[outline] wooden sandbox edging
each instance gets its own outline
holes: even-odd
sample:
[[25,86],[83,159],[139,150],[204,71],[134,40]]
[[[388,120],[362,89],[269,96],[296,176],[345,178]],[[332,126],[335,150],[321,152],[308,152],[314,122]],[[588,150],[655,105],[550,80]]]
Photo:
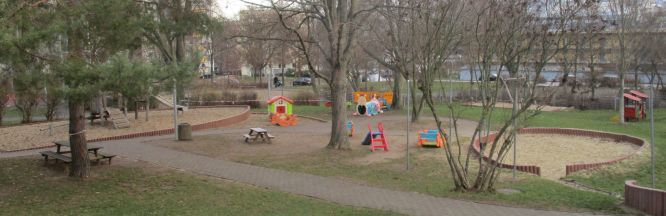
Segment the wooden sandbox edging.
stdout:
[[[523,128],[518,132],[522,134],[553,134],[575,136],[581,136],[606,139],[611,139],[617,142],[627,142],[640,147],[636,152],[641,151],[644,146],[645,141],[639,138],[627,135],[597,131],[569,128]],[[633,156],[633,154],[629,154],[608,161],[593,163],[571,164],[566,166],[566,172],[565,176],[578,171],[597,168],[603,166],[619,162]],[[541,167],[534,165],[515,165],[516,170],[541,176]],[[481,155],[480,145],[481,146],[480,140],[494,141],[496,137],[496,133],[491,135],[475,140],[473,144],[473,149],[477,155]],[[490,162],[494,165],[504,168],[508,168],[512,169],[515,167],[511,164],[499,163],[484,155],[483,159]]]

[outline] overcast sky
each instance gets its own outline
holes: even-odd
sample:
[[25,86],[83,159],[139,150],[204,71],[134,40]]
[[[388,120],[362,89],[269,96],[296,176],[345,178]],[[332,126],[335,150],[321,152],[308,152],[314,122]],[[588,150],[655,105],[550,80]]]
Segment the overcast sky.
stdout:
[[[232,18],[236,16],[238,12],[246,8],[247,4],[240,0],[216,0],[218,6],[221,10],[221,12],[224,16],[228,18]],[[245,1],[259,3],[264,2],[264,0],[247,0]]]

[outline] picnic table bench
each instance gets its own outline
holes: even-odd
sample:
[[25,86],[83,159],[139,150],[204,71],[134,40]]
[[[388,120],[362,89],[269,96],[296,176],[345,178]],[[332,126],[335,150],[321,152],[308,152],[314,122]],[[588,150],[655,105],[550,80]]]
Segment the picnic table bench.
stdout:
[[250,141],[248,140],[256,141],[260,138],[265,142],[271,143],[271,139],[276,137],[268,133],[268,131],[262,128],[250,128],[250,132],[248,134],[244,134],[245,141],[246,143]]
[[71,157],[63,155],[64,154],[59,154],[55,152],[51,151],[44,151],[39,153],[44,157],[44,160],[45,166],[48,162],[49,157],[53,158],[56,162],[56,163],[59,161],[63,161],[63,163],[70,163],[71,161]]
[[[69,141],[67,140],[63,140],[61,141],[55,141],[54,144],[55,144],[57,149],[56,153],[61,154],[69,153],[72,151],[61,151],[62,146],[63,147],[66,147],[71,148],[71,145]],[[89,152],[90,151],[92,152],[96,155],[98,155],[99,148],[100,149],[104,148],[103,147],[94,145],[88,145],[87,147]]]
[[107,120],[111,117],[110,116],[109,112],[105,110],[103,113],[97,112],[91,112],[90,116],[87,118],[90,120],[90,124],[92,125],[94,121],[94,120],[104,118],[105,121],[109,121]]
[[[70,141],[55,141],[54,143],[56,146],[56,152],[50,151],[44,151],[39,153],[44,157],[45,164],[47,164],[50,157],[56,161],[56,162],[61,161],[64,163],[71,163],[72,160],[70,156],[64,155],[67,153],[71,153],[71,151],[62,151],[62,147],[71,147]],[[92,161],[98,162],[98,163],[102,160],[107,160],[109,165],[111,165],[111,161],[116,155],[105,153],[99,152],[99,149],[102,149],[104,147],[93,145],[89,145],[87,148],[90,155],[89,158]]]

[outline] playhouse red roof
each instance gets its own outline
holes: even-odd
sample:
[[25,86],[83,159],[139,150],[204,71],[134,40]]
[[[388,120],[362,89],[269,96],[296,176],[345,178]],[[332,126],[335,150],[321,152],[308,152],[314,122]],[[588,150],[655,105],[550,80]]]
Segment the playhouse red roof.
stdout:
[[638,102],[642,101],[641,99],[637,97],[627,93],[622,94],[624,95],[624,97],[634,101],[640,101]]
[[649,97],[645,94],[637,90],[631,90],[629,93],[633,94],[639,97],[646,98],[647,98]]
[[286,97],[282,96],[276,96],[267,101],[268,104],[271,104],[275,102],[280,99],[282,99],[288,102],[293,104],[294,102],[294,101]]

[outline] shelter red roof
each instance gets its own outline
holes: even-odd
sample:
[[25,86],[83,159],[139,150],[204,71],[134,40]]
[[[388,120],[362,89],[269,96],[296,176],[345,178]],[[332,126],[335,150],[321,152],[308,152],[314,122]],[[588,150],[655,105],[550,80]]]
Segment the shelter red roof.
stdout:
[[624,97],[634,101],[638,101],[638,102],[642,101],[641,99],[633,95],[626,93],[622,94],[624,95]]
[[630,93],[639,97],[646,98],[647,98],[649,97],[645,94],[637,90],[632,90],[628,93]]
[[271,104],[275,102],[280,99],[282,99],[288,102],[293,104],[294,102],[294,101],[286,97],[282,96],[276,96],[267,101],[268,104]]

